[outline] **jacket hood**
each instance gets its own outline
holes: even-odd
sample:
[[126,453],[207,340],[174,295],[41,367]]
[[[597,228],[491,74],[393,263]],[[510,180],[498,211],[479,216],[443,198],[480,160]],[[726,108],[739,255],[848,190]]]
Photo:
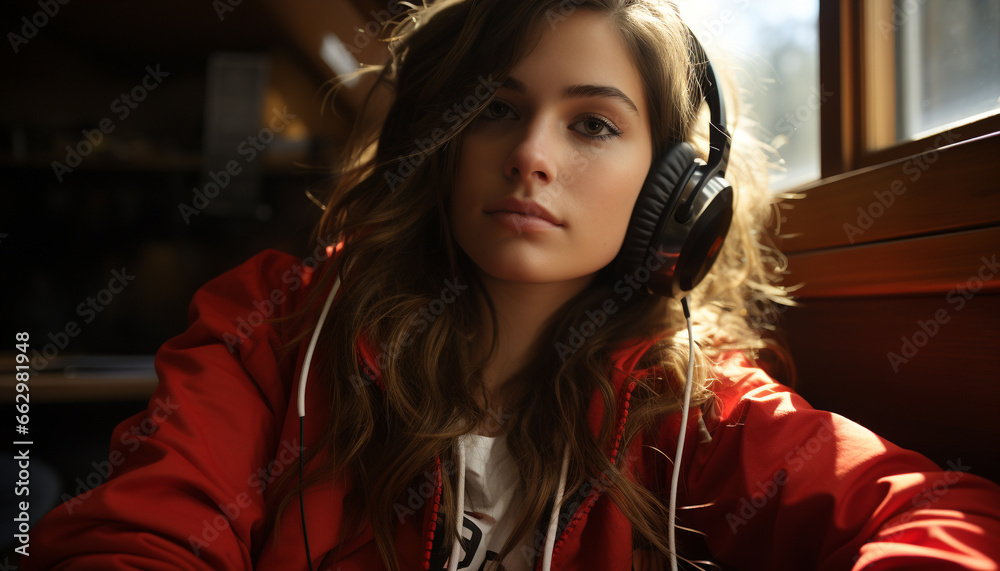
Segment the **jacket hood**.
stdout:
[[[596,485],[582,487],[568,497],[564,497],[569,459],[569,446],[563,452],[561,475],[553,505],[560,506],[558,510],[549,510],[547,527],[536,529],[536,536],[544,531],[545,542],[536,568],[543,571],[550,570],[552,558],[564,541],[566,533],[578,522],[585,519],[587,514],[609,482],[606,477],[599,478]],[[641,357],[658,339],[633,339],[622,343],[613,351],[609,375],[616,398],[614,419],[611,425],[615,431],[610,448],[606,452],[610,461],[615,463],[624,434],[631,396],[636,384],[633,374]],[[440,457],[434,457],[435,466],[433,502],[427,502],[429,509],[425,509],[422,533],[424,549],[423,568],[442,568],[446,554],[441,548],[444,534],[435,533],[440,521],[439,515],[443,476]],[[360,370],[366,377],[365,381],[385,390],[375,348],[363,335],[356,345],[356,356]],[[588,421],[595,438],[599,436],[605,405],[600,390],[595,390],[588,409]],[[303,368],[308,367],[315,341],[340,286],[340,281],[337,277],[330,291],[314,332],[314,339],[307,350]],[[463,502],[465,467],[464,450],[459,446],[457,517],[459,537],[464,516]],[[451,550],[449,569],[455,569],[460,552],[460,543],[457,537]],[[302,380],[308,378],[308,371],[302,371]],[[332,246],[327,250],[331,257],[334,252]],[[302,399],[306,392],[303,387]]]

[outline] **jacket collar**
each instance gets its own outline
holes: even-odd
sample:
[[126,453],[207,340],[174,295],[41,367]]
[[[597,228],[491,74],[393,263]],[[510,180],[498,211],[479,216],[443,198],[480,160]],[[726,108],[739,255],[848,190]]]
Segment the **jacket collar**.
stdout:
[[[639,339],[622,343],[612,355],[610,377],[615,394],[618,395],[615,419],[612,425],[616,430],[611,446],[607,453],[612,463],[617,458],[624,434],[631,395],[636,385],[633,374],[642,355],[655,343],[657,339]],[[405,543],[410,549],[399,553],[413,553],[412,548],[422,551],[423,559],[421,568],[438,568],[442,566],[447,555],[442,539],[445,534],[435,533],[441,521],[439,512],[443,473],[441,458],[436,456],[433,498],[428,498],[427,507],[424,511],[423,528],[420,536],[414,536],[413,530],[397,529],[397,546],[403,549]],[[553,561],[569,529],[579,521],[580,516],[588,512],[603,492],[609,481],[603,477],[593,480],[596,484],[582,487],[565,499],[560,510]],[[384,391],[377,354],[370,343],[363,339],[357,345],[357,355],[359,367],[365,376],[365,380]],[[599,390],[594,393],[588,411],[588,422],[595,437],[599,435],[601,422],[604,412],[604,400]],[[544,534],[541,522],[536,533]],[[549,515],[545,514],[540,522],[548,521]],[[541,562],[539,557],[536,568],[540,568]],[[408,545],[421,538],[415,545]]]
[[[434,461],[432,493],[421,494],[423,513],[422,523],[418,531],[415,517],[404,518],[397,528],[396,543],[401,565],[405,568],[438,568],[438,563],[430,564],[435,556],[444,559],[441,539],[445,534],[436,533],[440,520],[439,513],[443,474],[441,458],[437,456]],[[618,401],[613,426],[616,430],[611,447],[607,452],[612,463],[616,459],[624,432],[631,395],[636,385],[633,374],[642,355],[655,343],[657,339],[634,339],[621,343],[612,353],[610,377]],[[588,512],[603,491],[606,479],[600,478],[597,485],[585,486],[564,501],[560,510],[553,565],[569,530]],[[319,532],[313,541],[316,548],[313,555],[321,557],[335,547],[339,522],[333,510],[314,510],[306,512],[307,528]],[[356,346],[356,358],[364,377],[363,382],[373,384],[384,391],[377,354],[372,344],[362,337]],[[316,505],[342,505],[344,493],[351,488],[350,475],[347,482],[327,482],[309,490],[309,494],[318,493]],[[598,436],[604,411],[604,401],[600,391],[595,391],[588,412],[588,422],[594,435]],[[347,545],[340,546],[341,553],[347,553],[371,539],[372,533],[369,528]],[[322,422],[307,422],[305,439],[309,442],[317,442]],[[320,389],[318,383],[310,381],[307,387],[307,395]],[[323,461],[322,453],[313,459],[313,464]],[[303,279],[308,284],[312,276],[310,271]],[[302,529],[294,533],[301,540]],[[303,351],[299,356],[299,367],[303,359]],[[291,428],[286,421],[285,434]],[[333,257],[332,245],[327,252]],[[548,521],[547,514],[542,521]],[[312,398],[322,398],[317,394]]]

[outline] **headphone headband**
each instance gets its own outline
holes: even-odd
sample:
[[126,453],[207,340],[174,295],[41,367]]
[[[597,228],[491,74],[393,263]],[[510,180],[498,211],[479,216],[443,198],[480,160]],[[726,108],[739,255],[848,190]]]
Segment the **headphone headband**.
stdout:
[[717,173],[723,177],[727,167],[731,143],[727,125],[727,119],[724,99],[719,88],[719,79],[704,48],[691,29],[685,24],[688,33],[691,56],[689,60],[697,75],[701,97],[709,106],[710,114],[710,126],[709,139],[710,149],[707,165],[711,171],[707,175]]

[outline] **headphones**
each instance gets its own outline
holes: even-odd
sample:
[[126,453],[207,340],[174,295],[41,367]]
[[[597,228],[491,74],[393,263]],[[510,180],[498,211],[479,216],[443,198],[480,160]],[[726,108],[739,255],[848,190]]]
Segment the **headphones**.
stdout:
[[730,136],[727,130],[725,108],[717,76],[703,48],[689,28],[693,67],[704,65],[704,71],[698,74],[700,91],[710,109],[710,152],[706,163],[697,160],[694,148],[688,142],[675,142],[653,163],[637,199],[623,244],[614,264],[615,276],[631,275],[651,293],[679,298],[699,284],[715,262],[732,221],[734,195],[732,187],[724,178],[730,150]]

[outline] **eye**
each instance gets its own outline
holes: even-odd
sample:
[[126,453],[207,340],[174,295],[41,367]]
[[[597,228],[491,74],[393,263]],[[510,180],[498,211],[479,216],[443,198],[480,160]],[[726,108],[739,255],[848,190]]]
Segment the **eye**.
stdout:
[[498,99],[493,99],[484,109],[480,116],[480,118],[490,121],[496,121],[506,117],[507,114],[513,111],[510,105],[503,101]]
[[[582,120],[574,124],[574,131],[578,132],[592,140],[606,140],[622,136],[622,131],[615,126],[610,120],[602,116],[594,114],[589,114]],[[484,109],[478,118],[488,121],[498,121],[509,118],[516,118],[516,114],[511,105],[500,99],[494,99]],[[584,125],[583,129],[576,129],[575,125]],[[507,117],[512,114],[515,117]]]
[[[617,129],[611,121],[598,115],[589,115],[584,119],[574,125],[584,125],[584,130],[578,132],[594,140],[606,140],[615,137],[620,137],[622,133],[621,130]],[[607,134],[600,134],[606,130]]]

